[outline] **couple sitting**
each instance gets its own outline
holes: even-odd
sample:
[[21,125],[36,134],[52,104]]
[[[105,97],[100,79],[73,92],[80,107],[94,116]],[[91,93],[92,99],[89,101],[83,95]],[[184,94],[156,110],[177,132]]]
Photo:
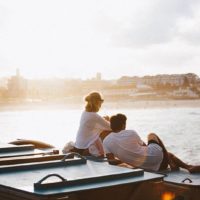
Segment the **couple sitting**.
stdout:
[[[109,119],[108,117],[104,117],[104,118],[97,114],[97,113],[101,107],[103,100],[100,94],[96,92],[91,92],[85,99],[87,103],[85,109],[81,117],[79,129],[76,137],[76,141],[74,146],[71,150],[79,153],[83,155],[88,155],[103,156],[106,154],[110,164],[119,164],[123,162],[132,166],[142,168],[149,171],[157,171],[167,169],[168,165],[172,169],[177,169],[180,167],[187,169],[190,172],[200,172],[200,166],[195,166],[189,165],[183,162],[175,156],[167,151],[165,147],[162,142],[156,134],[152,133],[148,135],[148,144],[146,145],[141,139],[137,133],[133,130],[126,130],[126,116],[122,114],[118,114],[113,116]],[[64,152],[66,152],[66,148],[64,148]]]

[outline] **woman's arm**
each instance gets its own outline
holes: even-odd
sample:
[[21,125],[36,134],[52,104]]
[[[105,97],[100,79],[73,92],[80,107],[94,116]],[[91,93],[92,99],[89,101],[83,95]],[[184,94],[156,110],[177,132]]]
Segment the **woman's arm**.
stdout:
[[98,138],[94,143],[94,144],[98,150],[100,155],[100,156],[104,156],[104,152],[103,145],[100,138]]
[[96,115],[96,119],[95,120],[96,122],[102,129],[107,130],[111,130],[110,126],[110,122],[106,119],[105,119],[97,114]]

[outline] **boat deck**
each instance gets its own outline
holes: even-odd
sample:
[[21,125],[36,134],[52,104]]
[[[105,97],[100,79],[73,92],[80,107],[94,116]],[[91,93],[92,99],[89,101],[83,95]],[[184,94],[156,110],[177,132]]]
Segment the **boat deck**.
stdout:
[[36,149],[35,150],[34,145],[16,145],[10,144],[0,143],[0,159],[3,158],[26,156],[41,155],[46,153],[47,154],[51,152],[53,152],[53,150],[52,148],[48,149],[44,149],[40,150],[41,149]]
[[192,174],[187,171],[186,171],[182,169],[178,171],[166,171],[162,173],[165,174],[164,180],[165,182],[179,185],[193,187],[199,187],[200,189],[200,173],[198,173]]
[[[36,195],[37,196],[64,194],[80,191],[92,190],[93,189],[110,187],[120,185],[138,183],[149,181],[162,180],[163,176],[162,175],[145,172],[140,169],[131,169],[115,166],[110,165],[107,163],[103,163],[91,161],[83,162],[79,164],[75,163],[71,165],[69,163],[69,158],[68,162],[64,161],[60,161],[60,165],[53,165],[48,167],[43,167],[40,163],[37,167],[33,168],[31,163],[26,165],[24,170],[24,165],[21,169],[13,170],[1,170],[0,175],[0,190],[7,188],[14,192],[20,192],[23,194],[27,193]],[[65,180],[61,180],[57,177],[51,177],[42,183],[37,188],[36,186],[38,182],[49,174],[55,174],[60,176]]]
[[[200,173],[196,174],[191,174],[183,170],[171,172],[172,171],[164,171],[159,174],[147,172],[141,169],[134,169],[110,165],[108,163],[106,159],[96,159],[88,157],[84,157],[75,155],[74,159],[60,154],[55,155],[52,149],[42,150],[33,149],[32,147],[27,149],[27,145],[21,146],[2,144],[0,146],[0,199],[7,200],[24,200],[69,199],[75,200],[80,198],[74,198],[74,195],[80,197],[85,200],[91,197],[97,200],[102,199],[112,199],[113,196],[116,200],[126,199],[140,199],[141,195],[145,198],[160,200],[163,192],[170,191],[177,195],[180,195],[188,197],[192,196],[196,200],[200,193]],[[156,190],[159,186],[160,190]]]

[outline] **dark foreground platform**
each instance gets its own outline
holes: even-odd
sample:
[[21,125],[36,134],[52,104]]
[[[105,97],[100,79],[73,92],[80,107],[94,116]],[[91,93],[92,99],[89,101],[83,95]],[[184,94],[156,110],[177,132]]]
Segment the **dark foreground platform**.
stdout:
[[77,158],[73,159],[66,159],[62,161],[52,161],[36,163],[29,163],[18,165],[1,166],[0,179],[0,199],[9,200],[13,200],[53,199],[93,199],[95,195],[95,199],[108,199],[112,196],[113,199],[128,199],[129,197],[138,186],[143,183],[161,181],[163,177],[162,175],[145,172],[140,169],[129,169],[110,165],[105,162],[98,162],[85,160],[84,158]]
[[158,185],[156,187],[152,187],[152,190],[151,190],[153,194],[158,194],[157,198],[158,196],[162,197],[159,199],[164,199],[183,200],[199,200],[200,198],[200,173],[192,174],[186,171],[181,169],[180,171],[168,171],[160,172],[165,176],[163,182],[162,182]]
[[31,144],[23,145],[20,146],[11,144],[0,143],[0,153],[6,153],[13,152],[17,152],[29,150],[33,150],[34,149],[34,145]]
[[198,173],[192,174],[184,170],[180,170],[178,171],[166,172],[165,174],[164,181],[168,183],[176,184],[181,186],[192,187],[196,187],[200,189],[200,173]]
[[35,149],[35,146],[31,144],[21,145],[17,145],[2,143],[0,143],[0,159],[3,158],[26,156],[41,155],[46,153],[47,154],[53,152],[54,149],[53,148],[39,149]]

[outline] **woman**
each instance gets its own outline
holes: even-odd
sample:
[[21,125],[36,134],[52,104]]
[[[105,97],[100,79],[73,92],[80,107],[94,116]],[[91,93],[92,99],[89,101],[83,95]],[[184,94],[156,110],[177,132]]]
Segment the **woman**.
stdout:
[[99,92],[93,92],[91,93],[85,97],[86,104],[85,109],[82,114],[81,116],[79,128],[76,136],[75,147],[75,151],[81,154],[83,154],[88,150],[93,151],[97,151],[99,155],[97,156],[103,156],[104,154],[102,142],[100,138],[100,134],[105,131],[111,131],[110,127],[109,118],[110,117],[101,117],[98,113],[99,109],[100,110],[101,106],[104,101],[101,96]]

